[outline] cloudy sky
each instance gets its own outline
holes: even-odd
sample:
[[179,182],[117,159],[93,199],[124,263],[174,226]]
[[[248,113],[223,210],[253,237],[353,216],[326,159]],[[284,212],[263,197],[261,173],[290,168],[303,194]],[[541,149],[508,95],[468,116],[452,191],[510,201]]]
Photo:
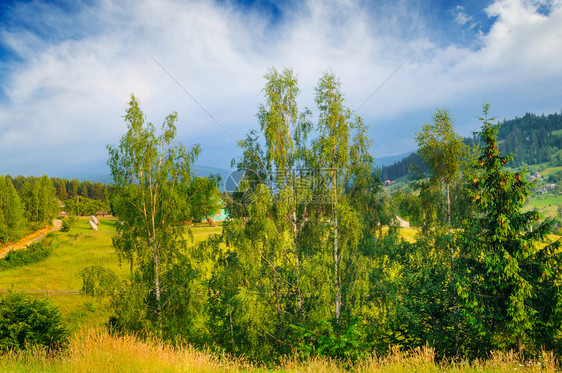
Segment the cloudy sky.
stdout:
[[[167,114],[178,111],[178,140],[187,145],[201,143],[200,165],[227,168],[238,153],[235,141],[257,126],[255,114],[262,99],[263,76],[269,68],[291,67],[298,74],[301,91],[298,105],[314,110],[313,93],[320,75],[331,69],[341,80],[348,106],[364,118],[374,143],[370,152],[377,158],[415,150],[413,135],[437,108],[448,108],[454,118],[456,131],[466,136],[480,127],[474,116],[480,114],[483,101],[492,102],[491,113],[506,120],[530,112],[542,115],[562,111],[562,1],[501,0],[279,1],[123,0],[54,1],[28,0],[0,4],[0,174],[69,176],[106,173],[107,144],[117,144],[126,127],[123,118],[131,93],[135,94],[150,121],[159,125]],[[179,85],[198,101],[193,100]]]

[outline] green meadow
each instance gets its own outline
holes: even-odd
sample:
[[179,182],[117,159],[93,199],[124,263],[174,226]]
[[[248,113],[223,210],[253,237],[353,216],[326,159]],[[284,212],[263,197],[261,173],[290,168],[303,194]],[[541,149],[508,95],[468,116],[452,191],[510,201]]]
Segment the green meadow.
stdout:
[[[115,232],[117,219],[112,217],[98,219],[100,223],[97,231],[92,230],[88,223],[89,218],[81,217],[75,224],[69,232],[52,232],[49,237],[52,241],[54,249],[52,253],[46,260],[26,266],[0,271],[0,289],[21,291],[38,296],[49,296],[52,301],[60,307],[61,313],[69,328],[73,332],[86,328],[104,328],[110,315],[109,297],[90,296],[78,293],[64,294],[69,291],[79,291],[82,286],[82,278],[80,272],[87,266],[102,266],[115,272],[120,278],[125,279],[129,276],[130,271],[127,263],[121,263],[112,245],[112,237]],[[212,233],[220,233],[223,228],[193,227],[192,232],[193,242],[203,241]],[[189,243],[192,237],[187,237]]]

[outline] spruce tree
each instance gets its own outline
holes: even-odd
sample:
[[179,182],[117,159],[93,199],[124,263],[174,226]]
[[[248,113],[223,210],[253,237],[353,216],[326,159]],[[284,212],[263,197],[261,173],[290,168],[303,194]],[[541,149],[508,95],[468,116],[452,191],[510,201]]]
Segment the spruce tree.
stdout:
[[531,184],[527,181],[524,171],[512,172],[506,168],[513,156],[500,156],[497,137],[500,124],[494,125],[488,117],[489,103],[483,106],[484,117],[479,119],[484,123],[480,134],[483,145],[480,155],[473,167],[474,177],[470,180],[469,195],[476,211],[472,217],[465,220],[462,234],[464,245],[463,260],[466,276],[459,283],[458,292],[467,302],[466,314],[479,332],[479,350],[486,346],[490,349],[516,347],[521,355],[525,347],[553,346],[559,326],[562,304],[560,295],[561,258],[557,251],[559,243],[541,244],[551,230],[552,221],[548,220],[538,224],[540,217],[537,211],[522,212],[522,208],[530,193]]

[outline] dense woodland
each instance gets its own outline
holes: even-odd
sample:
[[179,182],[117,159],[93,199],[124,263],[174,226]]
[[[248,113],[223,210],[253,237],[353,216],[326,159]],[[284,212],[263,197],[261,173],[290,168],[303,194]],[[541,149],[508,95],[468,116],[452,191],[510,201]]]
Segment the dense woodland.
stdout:
[[[368,150],[371,144],[364,122],[347,107],[339,79],[330,71],[321,76],[314,93],[317,116],[297,105],[299,85],[293,70],[271,70],[265,75],[264,100],[257,113],[258,127],[239,142],[240,154],[232,163],[242,176],[235,191],[223,196],[230,218],[224,223],[222,232],[196,244],[190,238],[190,228],[185,222],[216,207],[210,202],[217,197],[217,179],[194,178],[192,167],[201,150],[198,145],[187,147],[175,142],[177,113],[167,116],[159,130],[148,120],[133,95],[124,117],[128,129],[117,145],[108,146],[109,164],[114,181],[110,194],[105,186],[61,180],[1,178],[6,211],[21,211],[20,220],[49,219],[27,202],[34,194],[29,190],[48,190],[43,200],[95,198],[112,194],[108,203],[121,222],[112,241],[120,260],[130,268],[130,278],[121,281],[102,267],[88,273],[88,285],[113,296],[109,331],[153,338],[173,344],[189,344],[266,363],[278,362],[287,354],[298,358],[327,357],[355,360],[398,348],[433,347],[439,358],[480,358],[495,350],[517,350],[521,359],[545,349],[562,354],[562,267],[559,243],[546,241],[555,221],[542,219],[536,211],[521,211],[532,188],[523,171],[511,171],[516,161],[504,152],[500,138],[503,126],[489,116],[489,105],[485,103],[475,147],[468,147],[455,132],[449,112],[438,109],[431,121],[422,125],[416,137],[427,176],[411,182],[414,192],[400,191],[391,196],[383,191],[380,175]],[[398,210],[420,228],[414,243],[403,240],[396,218]],[[556,148],[552,135],[546,142]],[[529,115],[527,120],[547,120]],[[561,116],[554,115],[552,121],[558,123]]]

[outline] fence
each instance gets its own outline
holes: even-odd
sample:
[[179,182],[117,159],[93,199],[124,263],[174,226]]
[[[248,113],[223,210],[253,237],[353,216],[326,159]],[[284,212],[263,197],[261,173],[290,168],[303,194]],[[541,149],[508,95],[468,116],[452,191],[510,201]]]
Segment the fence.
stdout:
[[41,295],[54,296],[75,295],[80,295],[82,291],[78,290],[41,290],[19,289],[0,289],[0,293],[4,293],[13,292],[22,293],[30,295]]

